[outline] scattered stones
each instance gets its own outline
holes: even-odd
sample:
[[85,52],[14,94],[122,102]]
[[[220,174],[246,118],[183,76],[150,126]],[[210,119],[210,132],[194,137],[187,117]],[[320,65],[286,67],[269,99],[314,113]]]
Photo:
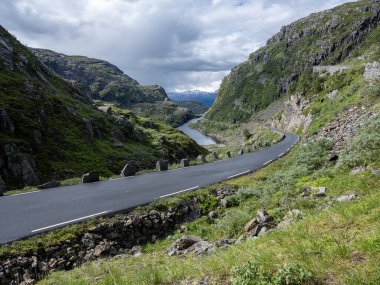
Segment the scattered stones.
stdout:
[[129,164],[126,164],[122,170],[120,174],[120,176],[124,177],[131,176],[135,175],[136,173],[136,168],[133,166]]
[[203,163],[207,162],[206,161],[205,155],[202,154],[198,156],[197,159],[199,162]]
[[379,175],[380,173],[380,169],[375,169],[377,170],[372,170],[371,174],[372,173],[374,175]]
[[271,229],[275,227],[274,221],[273,217],[269,215],[266,211],[262,209],[257,211],[255,220],[253,219],[246,224],[244,228],[245,232],[251,237],[249,238],[255,238],[264,234],[271,230]]
[[100,180],[99,173],[98,171],[91,171],[91,172],[84,174],[82,178],[82,183],[91,183],[96,182]]
[[226,154],[228,158],[231,158],[231,152],[229,151],[228,150]]
[[335,199],[335,201],[340,202],[347,202],[357,198],[357,195],[353,193],[345,195],[339,197]]
[[190,164],[190,160],[188,159],[182,159],[180,162],[181,167],[188,167]]
[[60,187],[61,184],[60,181],[50,181],[52,182],[48,182],[37,186],[38,189],[44,189],[55,188]]
[[291,224],[297,220],[301,219],[302,213],[301,211],[297,209],[293,209],[288,212],[284,218],[277,226],[278,229],[284,229],[288,227]]
[[164,171],[168,170],[168,161],[159,161],[156,163],[156,167],[157,171]]
[[355,167],[350,171],[350,175],[354,175],[362,173],[366,170],[366,167],[362,166],[357,166],[359,167]]

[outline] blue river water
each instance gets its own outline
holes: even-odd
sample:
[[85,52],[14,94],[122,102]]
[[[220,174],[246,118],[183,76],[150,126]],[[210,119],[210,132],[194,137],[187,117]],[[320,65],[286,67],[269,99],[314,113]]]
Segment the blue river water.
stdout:
[[190,128],[189,125],[190,124],[195,123],[203,118],[195,118],[180,126],[177,129],[182,131],[183,132],[188,136],[194,140],[200,145],[209,145],[216,144],[216,142],[211,138],[199,132],[198,130]]

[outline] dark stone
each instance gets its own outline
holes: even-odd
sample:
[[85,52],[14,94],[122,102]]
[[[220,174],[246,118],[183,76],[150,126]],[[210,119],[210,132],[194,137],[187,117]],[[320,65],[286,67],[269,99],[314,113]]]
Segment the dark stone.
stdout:
[[99,181],[100,177],[99,179],[99,172],[97,171],[91,171],[91,172],[84,174],[82,178],[82,182],[85,183],[90,183]]
[[52,182],[48,182],[37,186],[38,189],[46,189],[60,187],[60,181],[50,181]]
[[182,159],[180,163],[181,165],[181,167],[188,167],[190,164],[190,160],[188,159]]
[[120,174],[120,175],[124,177],[128,176],[132,176],[136,174],[136,168],[129,164],[126,164],[122,170]]
[[156,164],[156,169],[159,171],[164,171],[168,170],[168,161],[158,161]]
[[229,151],[228,150],[226,154],[228,158],[231,158],[231,152]]

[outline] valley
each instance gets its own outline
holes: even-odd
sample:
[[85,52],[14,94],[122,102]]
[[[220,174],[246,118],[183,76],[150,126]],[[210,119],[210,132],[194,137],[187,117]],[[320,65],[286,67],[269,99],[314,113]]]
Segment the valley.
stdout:
[[[158,50],[158,58],[142,57],[143,66],[162,74],[156,76],[169,86],[168,90],[191,90],[183,92],[167,92],[159,85],[143,85],[110,62],[86,56],[72,56],[50,50],[26,47],[4,28],[0,26],[0,195],[0,271],[0,285],[31,284],[73,284],[296,285],[380,285],[380,252],[379,248],[380,188],[380,0],[360,0],[353,2],[341,1],[333,8],[311,14],[284,26],[226,74],[216,66],[227,64],[216,59],[224,49],[231,58],[235,49],[229,45],[240,37],[227,32],[235,23],[224,24],[225,36],[221,42],[210,38],[210,42],[218,44],[218,49],[201,50],[205,42],[197,42],[195,50],[201,55],[208,54],[213,64],[197,58],[193,67],[187,58],[177,70],[177,77],[171,77],[179,56],[189,55],[185,48],[199,37],[213,33],[174,35],[169,59],[163,56],[164,39],[150,48]],[[243,23],[245,9],[261,6],[243,2],[224,11],[223,16],[236,12],[236,22]],[[206,90],[215,90],[215,73],[225,76],[216,92],[197,91],[193,86],[196,78],[203,87],[205,78],[211,82]],[[215,2],[203,5],[216,11],[227,3]],[[200,25],[220,17],[199,18],[194,33]],[[136,67],[128,67],[136,74],[141,74],[136,60]],[[256,46],[254,38],[244,48]],[[248,29],[259,29],[249,21]],[[46,182],[50,189],[38,189]],[[278,5],[284,9],[294,2]],[[309,2],[319,8],[326,6]],[[180,53],[173,53],[180,46]]]

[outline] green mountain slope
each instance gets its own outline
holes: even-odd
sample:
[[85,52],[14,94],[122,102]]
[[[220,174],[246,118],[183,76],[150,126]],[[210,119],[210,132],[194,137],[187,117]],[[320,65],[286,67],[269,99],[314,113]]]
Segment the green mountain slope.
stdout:
[[[366,0],[346,4],[333,9],[314,14],[283,27],[280,32],[271,38],[266,45],[250,55],[248,60],[232,69],[231,73],[225,77],[221,85],[216,102],[206,116],[209,120],[230,123],[238,123],[245,122],[272,103],[285,95],[293,94],[297,91],[305,91],[305,86],[311,91],[308,84],[313,76],[313,67],[323,65],[336,65],[347,59],[355,57],[359,49],[370,40],[379,43],[379,32],[377,28],[380,20],[380,1]],[[379,56],[378,50],[369,56],[375,61]]]
[[151,167],[156,160],[165,158],[174,161],[189,156],[193,157],[204,151],[195,142],[176,130],[164,125],[154,123],[136,116],[128,111],[118,110],[111,115],[98,110],[82,86],[74,82],[71,83],[51,74],[35,56],[4,29],[0,26],[0,193],[13,188],[33,185],[53,179],[61,179],[80,175],[87,171],[96,169],[106,176],[119,173],[124,164],[129,161],[139,168]]
[[142,115],[149,117],[157,121],[166,123],[175,127],[180,125],[190,119],[195,117],[191,110],[186,108],[181,108],[174,104],[165,104],[169,99],[165,91],[161,86],[155,85],[142,86],[136,80],[123,73],[120,69],[106,61],[82,56],[71,56],[44,49],[36,49],[30,48],[31,52],[53,73],[66,80],[73,81],[80,85],[83,89],[91,98],[114,103],[121,107],[137,111]]

